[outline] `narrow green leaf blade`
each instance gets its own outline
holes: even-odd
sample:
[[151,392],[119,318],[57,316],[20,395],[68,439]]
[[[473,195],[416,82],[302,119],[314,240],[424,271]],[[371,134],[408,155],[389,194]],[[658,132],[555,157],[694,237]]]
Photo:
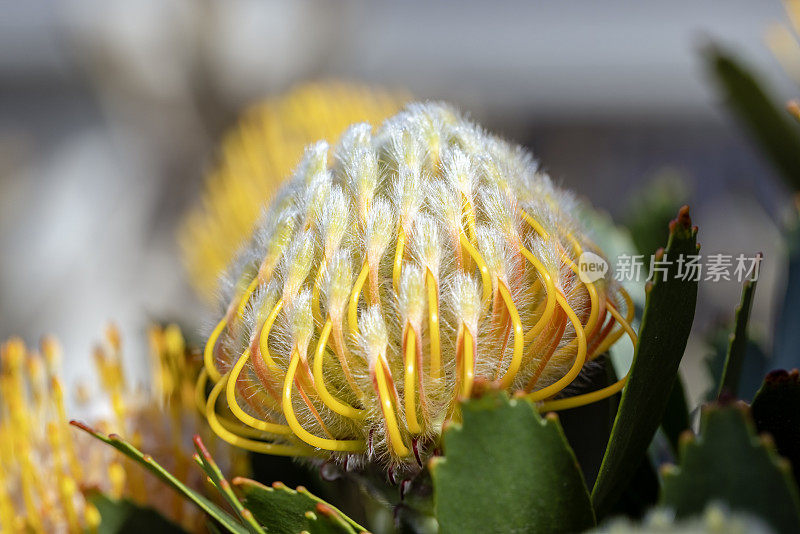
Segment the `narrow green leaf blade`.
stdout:
[[349,534],[365,532],[364,528],[336,508],[310,493],[300,485],[295,491],[280,483],[276,482],[270,487],[246,478],[234,478],[233,483],[243,494],[245,504],[255,518],[269,533],[284,534],[294,534],[304,531],[312,533]]
[[230,532],[236,534],[248,534],[247,530],[225,511],[203,496],[181,482],[149,456],[144,454],[129,443],[114,434],[107,436],[78,421],[71,421],[70,424],[80,429],[120,451],[126,456],[140,464],[176,491],[194,503],[207,514]]
[[707,48],[705,55],[709,70],[718,83],[720,91],[730,108],[782,175],[788,186],[795,190],[800,189],[800,130],[782,105],[776,105],[753,73],[737,59],[718,45],[712,45]]
[[645,454],[648,446],[661,422],[687,342],[694,316],[697,293],[697,281],[678,277],[678,258],[697,254],[696,228],[692,226],[687,206],[679,211],[678,218],[670,224],[670,235],[664,255],[670,263],[665,274],[656,272],[653,284],[649,290],[631,370],[625,387],[609,441],[592,494],[592,500],[598,517],[604,516],[622,493]]
[[529,401],[521,399],[510,400],[504,393],[490,392],[479,398],[466,401],[462,404],[463,423],[448,427],[444,434],[444,456],[434,458],[430,464],[434,485],[434,507],[442,534],[525,532],[553,533],[582,531],[594,525],[594,519],[588,493],[579,468],[554,414],[543,420]]
[[745,280],[743,287],[741,301],[735,312],[735,327],[729,343],[723,372],[719,387],[718,396],[726,392],[734,396],[738,395],[740,381],[743,365],[747,351],[748,340],[747,333],[747,328],[754,297],[756,285],[756,280]]
[[748,512],[763,519],[778,532],[794,533],[800,531],[800,500],[787,462],[777,456],[773,447],[756,437],[752,423],[748,417],[746,404],[721,407],[713,406],[705,410],[701,425],[701,434],[697,440],[686,441],[682,449],[680,466],[664,470],[663,477],[664,483],[660,504],[672,508],[678,517],[688,517],[700,513],[710,502],[720,502],[735,511]]

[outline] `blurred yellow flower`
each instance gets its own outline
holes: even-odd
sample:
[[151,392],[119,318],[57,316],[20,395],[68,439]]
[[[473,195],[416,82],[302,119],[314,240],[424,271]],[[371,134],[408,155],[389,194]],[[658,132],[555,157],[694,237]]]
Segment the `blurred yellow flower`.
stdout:
[[217,165],[208,176],[201,204],[187,215],[179,231],[179,241],[192,284],[201,295],[212,301],[216,294],[217,282],[240,247],[252,233],[261,211],[293,169],[308,144],[323,139],[336,139],[353,122],[367,122],[374,125],[398,111],[407,99],[406,94],[340,82],[321,82],[299,86],[285,95],[269,99],[246,112],[236,127],[224,137]]
[[[59,376],[60,347],[54,338],[44,338],[38,351],[25,346],[22,340],[14,337],[0,348],[0,532],[75,533],[96,530],[101,519],[97,510],[84,496],[83,491],[96,489],[115,499],[128,498],[141,505],[150,506],[190,531],[202,530],[203,518],[190,512],[192,505],[170,490],[154,477],[103,444],[69,426],[62,385]],[[187,351],[180,328],[171,325],[165,328],[152,327],[149,333],[153,366],[151,392],[133,390],[127,382],[123,368],[120,335],[113,326],[107,329],[105,342],[97,347],[94,354],[102,391],[110,400],[112,415],[109,421],[96,420],[91,423],[106,432],[113,432],[129,437],[134,444],[145,448],[167,468],[196,489],[204,489],[204,481],[197,471],[189,468],[192,462],[192,435],[202,433],[209,444],[217,445],[201,421],[195,408],[194,383],[201,361],[198,354]],[[222,444],[228,454],[216,454],[228,464],[224,467],[243,474],[245,457],[241,452]],[[78,395],[80,403],[102,402],[81,388]]]

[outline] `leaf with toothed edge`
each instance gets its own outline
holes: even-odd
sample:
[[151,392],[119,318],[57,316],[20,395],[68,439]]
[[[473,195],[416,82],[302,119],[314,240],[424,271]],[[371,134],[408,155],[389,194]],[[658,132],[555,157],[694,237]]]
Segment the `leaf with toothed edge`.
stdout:
[[69,423],[78,428],[113,447],[128,457],[140,464],[168,485],[191,501],[228,531],[235,534],[248,534],[248,530],[240,524],[224,510],[206,498],[182,483],[149,456],[144,454],[127,442],[113,434],[106,436],[100,433],[83,423],[75,421]]
[[693,322],[698,286],[697,281],[681,279],[677,275],[677,258],[697,254],[698,247],[696,241],[697,228],[692,226],[688,207],[683,207],[670,225],[670,233],[666,249],[662,251],[668,263],[666,273],[656,272],[648,293],[633,360],[598,476],[592,492],[592,501],[598,517],[604,516],[623,492],[643,458],[665,412]]
[[523,398],[510,400],[504,392],[489,391],[479,398],[467,400],[462,405],[462,423],[449,425],[443,436],[444,456],[434,457],[429,463],[434,485],[434,506],[441,533],[527,532],[533,530],[544,533],[584,531],[595,524],[588,492],[579,467],[554,413],[542,419],[531,402]]
[[336,508],[315,496],[301,486],[294,491],[281,483],[276,482],[270,487],[246,478],[234,478],[233,483],[243,495],[245,503],[257,521],[266,527],[270,533],[293,534],[303,531],[312,533],[349,534],[367,531],[359,525]]
[[700,435],[696,440],[691,437],[683,439],[680,466],[663,468],[663,485],[660,504],[672,508],[678,517],[688,517],[700,513],[710,502],[720,502],[738,512],[747,512],[763,519],[777,532],[800,532],[800,497],[792,478],[789,463],[777,455],[772,440],[766,437],[757,438],[745,404],[741,403],[727,406],[712,405],[704,410]]
[[235,512],[246,528],[253,534],[266,534],[263,529],[258,523],[251,512],[244,507],[239,499],[233,492],[229,483],[224,477],[221,471],[207,449],[199,436],[195,435],[193,440],[197,453],[195,456],[195,460]]

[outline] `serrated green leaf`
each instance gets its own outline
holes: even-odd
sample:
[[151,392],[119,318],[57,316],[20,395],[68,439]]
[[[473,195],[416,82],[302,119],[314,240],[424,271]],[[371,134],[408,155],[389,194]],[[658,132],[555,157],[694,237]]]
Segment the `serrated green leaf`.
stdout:
[[663,472],[663,488],[660,503],[673,509],[678,517],[688,517],[700,513],[710,502],[720,502],[739,512],[748,512],[763,519],[778,532],[800,532],[800,498],[792,480],[787,462],[779,458],[772,448],[767,446],[756,436],[744,404],[723,407],[711,406],[704,411],[701,423],[701,432],[697,440],[687,441],[681,449],[681,465]]
[[705,55],[709,70],[718,83],[721,92],[730,108],[781,174],[788,186],[795,190],[800,189],[800,130],[782,105],[776,105],[753,73],[737,59],[718,45],[712,45],[707,48]]
[[87,498],[98,510],[101,520],[97,530],[97,534],[139,534],[143,532],[150,534],[186,534],[185,530],[167,519],[158,512],[152,508],[140,506],[126,499],[114,500],[99,492],[91,492]]
[[754,297],[756,285],[756,280],[746,280],[743,285],[741,301],[735,312],[735,327],[729,342],[723,371],[718,390],[718,396],[726,392],[734,396],[739,395],[739,388],[744,361],[746,356],[748,343],[747,328]]
[[302,487],[293,490],[281,483],[275,483],[269,487],[252,480],[243,478],[237,478],[232,481],[243,495],[245,504],[259,523],[271,534],[294,534],[304,531],[315,533],[348,534],[367,531],[363,527],[345,515],[338,509],[312,494]]
[[543,420],[529,401],[522,399],[509,400],[505,393],[490,392],[479,398],[465,401],[462,405],[462,423],[449,426],[444,433],[444,456],[432,458],[430,465],[434,486],[434,506],[441,534],[528,532],[548,533],[581,531],[595,524],[587,490],[574,456],[554,415]]
[[108,436],[101,434],[85,424],[75,421],[69,423],[98,439],[110,445],[144,467],[173,489],[191,501],[207,514],[230,532],[236,534],[248,534],[248,530],[241,525],[224,510],[197,492],[186,486],[149,456],[144,454],[132,445],[113,434]]
[[671,261],[666,274],[656,273],[653,284],[649,290],[631,370],[621,400],[610,438],[592,494],[592,500],[598,517],[602,517],[620,496],[645,455],[649,444],[661,422],[687,342],[694,316],[698,282],[677,276],[678,267],[677,260],[681,255],[685,258],[697,253],[696,230],[692,226],[687,207],[681,209],[677,219],[670,224],[670,234],[665,253],[666,261]]
[[791,372],[783,371],[774,371],[767,375],[761,388],[756,395],[751,406],[752,414],[758,432],[767,432],[773,437],[777,449],[780,454],[791,462],[796,484],[800,488],[800,373],[796,369]]

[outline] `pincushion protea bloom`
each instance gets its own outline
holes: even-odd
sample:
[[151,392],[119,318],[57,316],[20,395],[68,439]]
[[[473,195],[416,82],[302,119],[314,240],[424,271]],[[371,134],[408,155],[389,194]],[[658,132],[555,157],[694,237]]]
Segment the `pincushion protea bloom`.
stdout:
[[[191,513],[192,505],[167,488],[158,480],[101,443],[69,427],[62,383],[59,377],[61,350],[55,338],[45,337],[38,350],[28,347],[18,338],[11,339],[0,346],[0,532],[67,533],[96,532],[101,523],[99,512],[84,495],[84,491],[100,491],[112,498],[128,498],[139,504],[155,507],[167,517],[190,531],[204,531],[204,518]],[[92,424],[103,430],[128,436],[139,446],[145,447],[186,483],[200,490],[205,489],[203,477],[191,469],[193,450],[190,437],[204,429],[197,414],[194,393],[194,381],[198,373],[199,359],[191,357],[179,328],[173,324],[165,328],[154,326],[149,331],[153,356],[152,391],[134,391],[127,382],[122,363],[120,334],[112,325],[107,329],[105,342],[95,347],[94,356],[102,390],[110,402],[112,413],[110,420],[93,420]],[[226,454],[218,454],[229,469],[234,462],[241,474],[243,455],[225,445]],[[79,401],[83,403],[100,400],[83,389]]]
[[332,149],[323,141],[308,148],[294,174],[265,213],[251,241],[231,270],[223,317],[210,334],[205,351],[205,368],[197,391],[204,392],[207,378],[214,382],[205,406],[211,428],[227,441],[244,448],[265,453],[330,458],[352,468],[371,461],[393,470],[414,470],[435,450],[444,423],[459,418],[458,398],[470,397],[477,379],[541,402],[541,410],[563,409],[591,402],[620,391],[625,379],[600,391],[559,399],[589,361],[606,351],[625,331],[633,340],[631,300],[610,278],[584,283],[579,276],[579,257],[586,251],[601,255],[572,215],[576,202],[568,193],[557,189],[524,150],[493,137],[443,104],[413,104],[387,121],[374,135],[369,124],[354,124]]
[[399,110],[407,98],[403,93],[342,82],[326,81],[302,85],[291,90],[287,94],[268,99],[249,110],[223,141],[218,165],[210,172],[205,186],[201,205],[189,212],[179,231],[179,240],[191,282],[198,292],[213,301],[218,280],[234,257],[240,245],[254,230],[265,201],[272,196],[300,158],[306,145],[319,139],[338,138],[349,125],[355,122],[379,123]]

